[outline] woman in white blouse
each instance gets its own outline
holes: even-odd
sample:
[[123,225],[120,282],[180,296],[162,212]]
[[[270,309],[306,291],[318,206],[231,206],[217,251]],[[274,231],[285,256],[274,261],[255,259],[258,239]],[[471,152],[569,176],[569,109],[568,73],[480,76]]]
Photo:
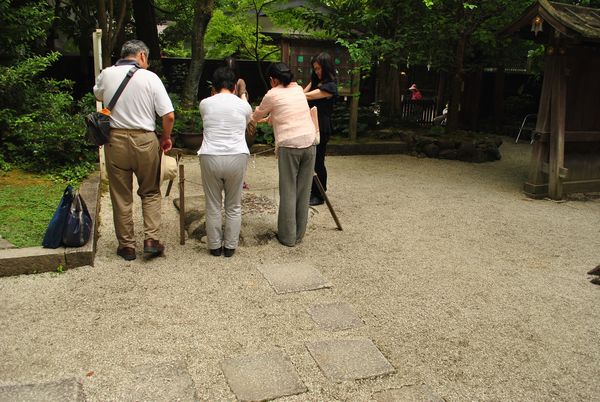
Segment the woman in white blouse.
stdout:
[[[208,98],[203,99],[200,103],[200,111],[203,122],[203,141],[198,153],[200,161],[202,180],[205,196],[207,242],[211,256],[220,256],[222,252],[227,257],[232,257],[238,245],[241,225],[241,204],[243,180],[246,169],[249,151],[245,138],[246,127],[251,117],[252,110],[248,102],[233,93],[237,81],[234,71],[228,67],[220,67],[213,74],[212,83],[215,94]],[[225,229],[222,228],[221,208],[224,191]]]

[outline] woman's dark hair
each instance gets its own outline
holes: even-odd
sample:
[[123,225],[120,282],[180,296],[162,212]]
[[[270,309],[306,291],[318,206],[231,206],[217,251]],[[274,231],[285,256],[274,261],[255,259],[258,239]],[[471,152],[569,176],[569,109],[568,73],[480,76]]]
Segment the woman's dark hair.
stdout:
[[228,67],[224,66],[216,69],[213,74],[212,79],[212,85],[214,89],[218,92],[224,88],[230,91],[234,90],[236,82],[236,77],[234,71]]
[[283,63],[276,63],[272,64],[269,70],[269,76],[278,80],[285,86],[289,85],[293,78],[293,74],[287,65]]
[[317,63],[321,66],[322,74],[322,78],[320,81],[313,68],[311,76],[311,83],[317,83],[327,81],[336,81],[336,73],[334,64],[332,59],[330,55],[326,52],[322,52],[316,56],[312,58],[311,62],[311,66]]

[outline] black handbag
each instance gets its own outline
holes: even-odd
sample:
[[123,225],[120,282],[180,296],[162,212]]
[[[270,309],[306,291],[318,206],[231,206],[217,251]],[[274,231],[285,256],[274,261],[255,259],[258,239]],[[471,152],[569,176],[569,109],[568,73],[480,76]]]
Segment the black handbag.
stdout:
[[46,230],[42,244],[43,248],[50,248],[54,249],[62,246],[69,247],[79,247],[85,245],[89,240],[91,236],[92,224],[92,218],[83,199],[80,194],[74,191],[70,184],[64,190],[63,195],[55,212]]
[[80,247],[86,244],[90,238],[92,226],[92,219],[83,198],[77,192],[72,201],[67,216],[62,237],[62,244],[67,247]]
[[100,146],[109,142],[110,132],[110,113],[124,89],[133,75],[139,68],[135,66],[130,69],[112,98],[108,106],[100,111],[92,112],[85,117],[86,130],[88,141],[95,145]]

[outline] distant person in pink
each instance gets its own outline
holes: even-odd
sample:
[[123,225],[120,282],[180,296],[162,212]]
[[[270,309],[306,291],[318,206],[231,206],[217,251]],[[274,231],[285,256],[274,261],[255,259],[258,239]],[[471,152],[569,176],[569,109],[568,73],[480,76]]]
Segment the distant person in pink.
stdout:
[[411,100],[422,100],[423,98],[422,94],[421,93],[417,87],[416,84],[412,84],[410,88],[409,86],[409,90],[411,91]]

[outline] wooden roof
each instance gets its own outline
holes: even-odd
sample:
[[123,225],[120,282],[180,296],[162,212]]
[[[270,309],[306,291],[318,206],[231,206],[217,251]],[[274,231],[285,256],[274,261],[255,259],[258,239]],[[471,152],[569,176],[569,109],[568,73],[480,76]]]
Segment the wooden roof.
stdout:
[[553,2],[546,0],[538,0],[524,11],[520,18],[519,18],[508,27],[503,30],[500,34],[511,34],[519,31],[522,36],[530,38],[534,35],[530,29],[533,20],[537,15],[543,19],[542,38],[547,38],[549,25],[556,31],[565,36],[581,42],[596,42],[600,43],[600,9],[591,8],[561,3]]

